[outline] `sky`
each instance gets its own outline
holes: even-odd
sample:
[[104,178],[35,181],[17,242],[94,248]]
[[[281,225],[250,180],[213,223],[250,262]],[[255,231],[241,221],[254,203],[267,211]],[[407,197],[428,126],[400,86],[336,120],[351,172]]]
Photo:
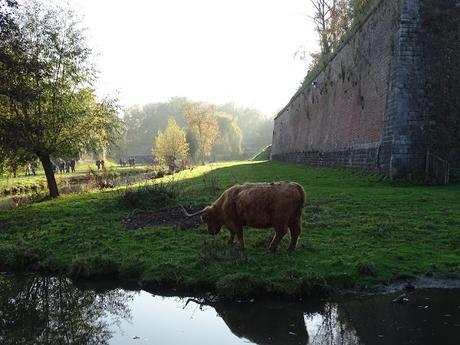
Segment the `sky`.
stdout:
[[122,106],[142,105],[152,102],[167,102],[172,96],[186,97],[191,100],[219,104],[233,102],[239,106],[256,108],[271,117],[284,107],[296,91],[307,72],[307,63],[294,59],[294,54],[301,46],[312,52],[318,49],[312,23],[307,15],[311,13],[310,0],[108,0],[72,0],[71,4],[83,17],[83,25],[88,28],[89,43],[97,55],[96,61],[100,74],[96,88],[100,96],[110,95],[118,97]]

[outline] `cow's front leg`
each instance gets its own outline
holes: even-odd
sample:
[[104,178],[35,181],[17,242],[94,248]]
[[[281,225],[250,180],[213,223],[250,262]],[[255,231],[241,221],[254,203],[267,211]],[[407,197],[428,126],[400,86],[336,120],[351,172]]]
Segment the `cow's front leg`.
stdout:
[[273,252],[276,251],[277,248],[280,242],[284,236],[287,232],[287,228],[285,226],[275,227],[275,235],[269,247],[269,250]]
[[245,248],[245,244],[243,234],[243,228],[241,227],[235,227],[233,230],[233,232],[236,236],[238,240],[240,247],[240,248],[243,252]]

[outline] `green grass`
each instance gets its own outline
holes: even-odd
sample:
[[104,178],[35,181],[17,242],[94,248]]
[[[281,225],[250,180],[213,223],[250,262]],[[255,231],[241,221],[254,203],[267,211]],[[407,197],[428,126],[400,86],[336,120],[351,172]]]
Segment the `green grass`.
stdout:
[[[165,226],[149,227],[138,230],[127,230],[121,221],[122,217],[143,211],[131,208],[120,202],[124,189],[64,196],[54,200],[33,204],[0,213],[0,269],[9,271],[30,270],[54,273],[65,272],[78,279],[104,276],[117,277],[122,280],[132,279],[152,287],[172,287],[186,291],[206,289],[230,298],[248,297],[257,294],[289,296],[308,295],[330,287],[340,288],[389,282],[428,273],[438,277],[460,277],[460,185],[440,186],[395,186],[380,177],[354,172],[270,162],[239,162],[204,166],[166,177],[162,181],[173,178],[176,191],[172,197],[185,205],[203,205],[211,202],[226,188],[236,183],[259,181],[292,180],[304,185],[307,196],[307,203],[304,210],[303,230],[297,251],[293,255],[287,252],[289,236],[284,239],[280,249],[274,254],[266,250],[274,230],[245,229],[246,252],[243,256],[237,248],[227,245],[228,231],[223,231],[214,237],[207,234],[204,226],[194,229],[184,229]],[[157,210],[174,207],[174,203],[153,199],[151,205],[143,203],[143,209]]]

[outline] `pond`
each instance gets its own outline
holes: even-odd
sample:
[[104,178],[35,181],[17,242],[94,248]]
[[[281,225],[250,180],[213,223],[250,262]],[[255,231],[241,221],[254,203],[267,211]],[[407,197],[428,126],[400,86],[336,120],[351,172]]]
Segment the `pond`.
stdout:
[[262,301],[233,302],[211,301],[203,303],[204,299],[152,294],[146,291],[112,288],[108,285],[76,286],[67,278],[35,276],[14,276],[2,274],[0,278],[0,344],[8,345],[29,344],[105,344],[117,345],[126,344],[277,344],[281,345],[298,344],[460,344],[460,290],[438,289],[415,290],[406,293],[407,303],[392,302],[401,292],[380,295],[341,297],[335,300],[302,302]]

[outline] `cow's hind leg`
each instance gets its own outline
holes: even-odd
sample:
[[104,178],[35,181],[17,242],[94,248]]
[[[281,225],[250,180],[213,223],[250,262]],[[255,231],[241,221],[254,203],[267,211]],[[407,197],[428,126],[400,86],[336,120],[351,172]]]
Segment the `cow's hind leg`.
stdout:
[[235,233],[236,232],[231,229],[229,229],[230,234],[229,241],[228,240],[229,245],[233,245],[234,243]]
[[280,242],[284,236],[287,232],[287,228],[283,226],[279,226],[275,227],[275,235],[269,247],[269,250],[273,252],[276,250]]
[[291,233],[291,239],[290,244],[288,250],[293,252],[296,248],[297,243],[299,236],[301,232],[301,220],[300,218],[296,218],[289,223],[290,235]]

